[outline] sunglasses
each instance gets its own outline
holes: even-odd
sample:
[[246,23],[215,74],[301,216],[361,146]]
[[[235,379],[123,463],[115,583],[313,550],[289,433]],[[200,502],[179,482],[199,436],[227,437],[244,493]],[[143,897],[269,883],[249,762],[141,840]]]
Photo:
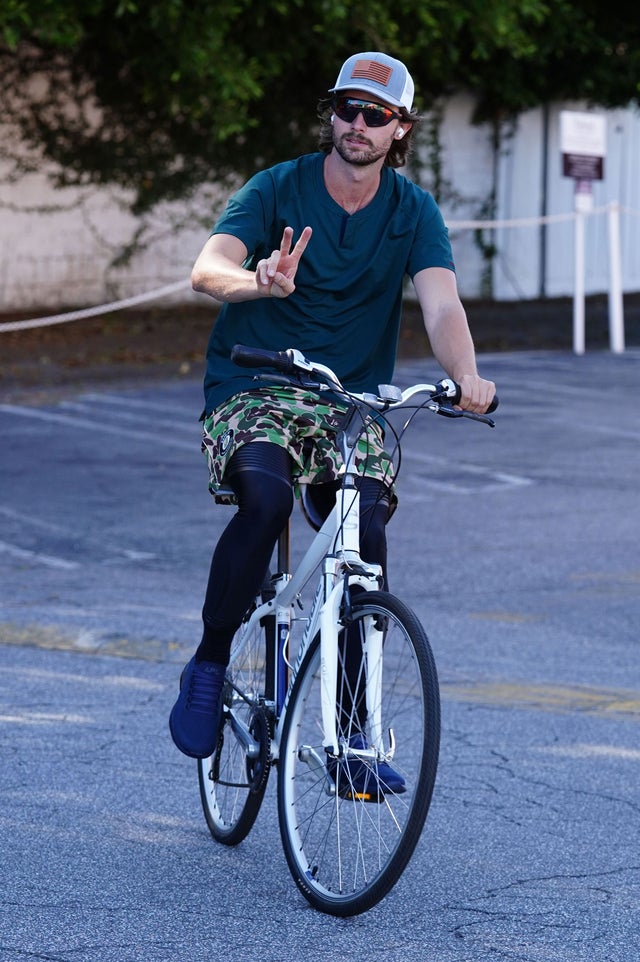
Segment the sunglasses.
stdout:
[[333,105],[334,112],[339,119],[350,124],[353,120],[361,113],[367,127],[385,127],[394,119],[401,119],[401,115],[390,108],[379,104],[351,97],[344,96],[335,98]]

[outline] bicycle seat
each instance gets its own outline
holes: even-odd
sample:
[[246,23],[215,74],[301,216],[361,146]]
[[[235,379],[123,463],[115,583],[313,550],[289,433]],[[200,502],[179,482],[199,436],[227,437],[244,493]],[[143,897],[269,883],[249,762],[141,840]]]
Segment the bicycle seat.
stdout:
[[228,487],[221,486],[215,494],[214,499],[216,504],[235,505],[237,504],[237,499],[236,495],[232,489]]

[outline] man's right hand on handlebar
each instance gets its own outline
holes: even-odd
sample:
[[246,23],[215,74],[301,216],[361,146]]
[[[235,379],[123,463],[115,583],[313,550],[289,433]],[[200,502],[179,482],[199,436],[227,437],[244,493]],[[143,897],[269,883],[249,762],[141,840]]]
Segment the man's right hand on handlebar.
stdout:
[[461,395],[458,407],[472,413],[485,414],[488,410],[495,395],[495,386],[494,382],[486,380],[475,374],[465,374],[458,381],[461,391]]

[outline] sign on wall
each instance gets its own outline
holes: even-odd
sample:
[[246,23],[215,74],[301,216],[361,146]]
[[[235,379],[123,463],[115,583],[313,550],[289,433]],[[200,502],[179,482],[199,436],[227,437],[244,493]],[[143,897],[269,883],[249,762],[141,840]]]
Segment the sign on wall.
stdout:
[[562,169],[563,175],[579,180],[602,180],[604,175],[604,158],[606,154],[606,119],[604,115],[585,112],[569,111],[560,111],[560,144],[562,155]]

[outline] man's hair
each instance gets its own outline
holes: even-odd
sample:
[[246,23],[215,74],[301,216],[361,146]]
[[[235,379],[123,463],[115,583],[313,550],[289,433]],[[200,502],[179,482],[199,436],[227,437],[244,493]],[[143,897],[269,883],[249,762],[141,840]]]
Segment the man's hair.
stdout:
[[[401,115],[401,120],[411,124],[402,139],[394,139],[385,159],[385,165],[395,168],[404,166],[412,147],[413,135],[421,119],[416,110],[407,111],[405,107],[396,108]],[[333,126],[331,122],[331,115],[334,111],[334,96],[319,101],[318,108],[318,117],[320,121],[320,127],[318,143],[319,149],[326,154],[330,153],[334,145],[333,136]]]

